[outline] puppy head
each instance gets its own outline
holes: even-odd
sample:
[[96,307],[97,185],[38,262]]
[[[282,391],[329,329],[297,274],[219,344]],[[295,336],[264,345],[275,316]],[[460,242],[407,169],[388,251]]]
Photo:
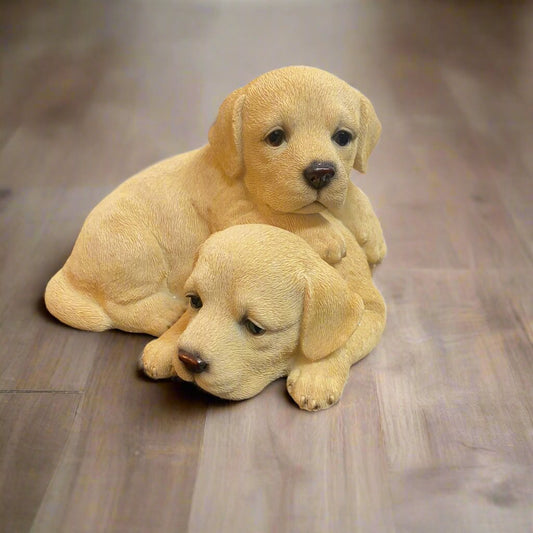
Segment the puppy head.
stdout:
[[[194,269],[184,288],[191,301],[188,324],[181,336],[174,361],[177,374],[187,381],[194,381],[206,391],[221,397],[235,400],[248,398],[258,393],[272,381],[287,374],[295,357],[301,354],[313,360],[325,357],[343,345],[355,329],[362,313],[362,300],[356,295],[348,294],[347,285],[334,269],[325,263],[302,239],[291,233],[274,227],[262,225],[235,226],[211,236],[200,249]],[[202,368],[192,368],[186,357],[202,362]]]
[[365,173],[368,159],[379,138],[381,126],[371,103],[364,95],[333,75],[319,69],[308,67],[288,67],[266,73],[230,95],[222,104],[216,121],[209,133],[209,141],[220,165],[228,176],[243,176],[248,189],[256,202],[266,204],[275,211],[306,213],[318,212],[326,208],[338,208],[344,203],[351,167]]

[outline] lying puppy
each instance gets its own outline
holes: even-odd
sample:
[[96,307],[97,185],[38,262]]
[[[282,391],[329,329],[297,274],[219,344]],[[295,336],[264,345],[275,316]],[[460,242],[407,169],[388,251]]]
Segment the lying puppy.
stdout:
[[195,266],[184,286],[190,305],[178,322],[159,338],[146,345],[139,364],[147,375],[155,379],[177,375],[185,381],[193,381],[201,388],[219,397],[235,400],[245,399],[257,394],[273,380],[288,375],[287,390],[302,409],[315,410],[327,408],[339,400],[348,377],[350,366],[370,352],[378,343],[385,324],[386,307],[380,293],[374,286],[370,269],[363,251],[350,233],[331,217],[330,222],[338,225],[347,243],[347,255],[332,268],[298,236],[276,227],[255,224],[235,226],[213,235],[201,246]]
[[212,233],[237,224],[262,223],[274,225],[298,234],[325,259],[334,265],[345,253],[345,241],[322,214],[328,210],[341,220],[354,234],[363,247],[371,264],[380,262],[386,251],[380,225],[366,196],[349,181],[350,167],[365,171],[369,155],[378,139],[381,127],[371,104],[362,94],[331,74],[310,67],[289,67],[267,73],[232,93],[221,105],[217,119],[209,132],[209,144],[199,149],[162,161],[126,181],[96,206],[85,221],[71,255],[63,267],[49,282],[44,296],[48,310],[61,321],[77,328],[98,331],[113,328],[159,336],[178,319],[188,306],[182,286],[191,273],[195,251]]

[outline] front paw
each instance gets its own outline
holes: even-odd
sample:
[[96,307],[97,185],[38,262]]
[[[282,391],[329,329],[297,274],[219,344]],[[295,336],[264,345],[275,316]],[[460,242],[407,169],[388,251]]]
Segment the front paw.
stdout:
[[305,363],[294,368],[289,375],[287,379],[287,391],[302,410],[315,411],[328,408],[337,403],[341,396],[348,377],[349,369],[334,368],[325,361],[317,361],[310,363]]
[[168,344],[163,342],[159,339],[155,339],[146,345],[140,358],[138,364],[140,370],[146,375],[154,380],[170,378],[176,375],[173,364],[173,352],[171,347],[170,350]]
[[377,235],[372,237],[364,236],[360,245],[361,245],[367,257],[368,263],[372,266],[377,265],[381,263],[385,257],[387,252],[387,247],[382,235]]
[[321,235],[314,244],[316,251],[320,254],[321,258],[331,265],[334,265],[340,262],[346,255],[346,243],[342,235],[335,233],[330,233],[332,234]]

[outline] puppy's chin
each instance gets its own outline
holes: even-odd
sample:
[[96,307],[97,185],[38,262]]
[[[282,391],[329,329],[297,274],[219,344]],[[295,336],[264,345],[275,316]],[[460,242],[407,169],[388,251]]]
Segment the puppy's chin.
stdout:
[[293,213],[298,214],[312,214],[319,213],[327,209],[323,204],[317,201],[316,201],[301,208],[294,211],[293,212]]
[[278,197],[266,196],[261,201],[270,209],[275,213],[284,214],[291,214],[300,213],[302,214],[317,213],[324,210],[325,208],[318,200],[318,195],[312,191],[304,191],[299,197],[295,197],[296,195],[285,197]]
[[281,214],[314,214],[319,213],[324,211],[329,208],[319,201],[315,200],[301,206],[280,206],[267,204],[268,206],[273,212]]
[[257,395],[273,380],[268,378],[264,379],[258,378],[250,380],[250,376],[242,374],[224,378],[206,373],[202,373],[193,376],[193,382],[203,391],[223,399],[235,401],[245,400]]
[[223,384],[217,383],[210,383],[206,376],[198,375],[193,378],[194,383],[205,392],[226,400],[238,401],[247,399],[258,394],[265,387],[262,387],[258,390],[252,389],[242,385],[240,382],[224,382]]
[[200,388],[206,392],[213,395],[226,400],[237,401],[245,400],[257,395],[262,389],[254,392],[241,390],[237,388],[231,391],[227,391],[223,390],[222,391],[214,390],[209,390],[203,387],[197,383]]

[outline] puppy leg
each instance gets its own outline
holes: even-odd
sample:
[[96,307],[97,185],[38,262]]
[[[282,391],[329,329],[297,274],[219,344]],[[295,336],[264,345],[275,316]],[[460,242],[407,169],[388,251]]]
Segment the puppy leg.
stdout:
[[183,298],[174,295],[167,291],[160,291],[137,301],[127,304],[119,304],[112,302],[106,302],[106,309],[109,315],[113,318],[114,327],[125,331],[139,333],[146,333],[158,337],[168,330],[172,324],[174,324],[183,313],[186,308],[187,304]]
[[341,396],[349,374],[350,367],[369,353],[378,344],[385,325],[386,310],[384,302],[378,291],[373,290],[374,299],[365,301],[365,309],[361,323],[344,346],[326,358],[313,362],[303,358],[297,361],[287,379],[287,390],[299,407],[310,411],[328,408],[338,402]]
[[346,242],[341,232],[325,218],[320,214],[309,214],[307,215],[298,215],[288,216],[284,219],[279,216],[272,224],[297,234],[302,238],[320,255],[323,260],[332,265],[339,263],[346,254]]
[[187,326],[189,319],[188,314],[184,313],[177,322],[158,338],[148,343],[145,348],[139,360],[139,369],[143,371],[147,376],[153,379],[163,379],[178,375],[177,374],[174,367],[174,358],[178,350],[178,344],[180,336]]
[[343,222],[345,226],[349,229],[365,252],[369,265],[375,265],[381,263],[385,256],[387,250],[380,222],[377,217],[367,196],[356,186],[350,182],[348,186],[346,201],[342,208],[337,210],[331,209],[333,215]]
[[89,295],[77,289],[69,280],[62,269],[53,276],[47,285],[45,293],[45,303],[48,311],[60,321],[70,326],[78,329],[94,331],[103,331],[114,327],[111,319],[98,303]]

